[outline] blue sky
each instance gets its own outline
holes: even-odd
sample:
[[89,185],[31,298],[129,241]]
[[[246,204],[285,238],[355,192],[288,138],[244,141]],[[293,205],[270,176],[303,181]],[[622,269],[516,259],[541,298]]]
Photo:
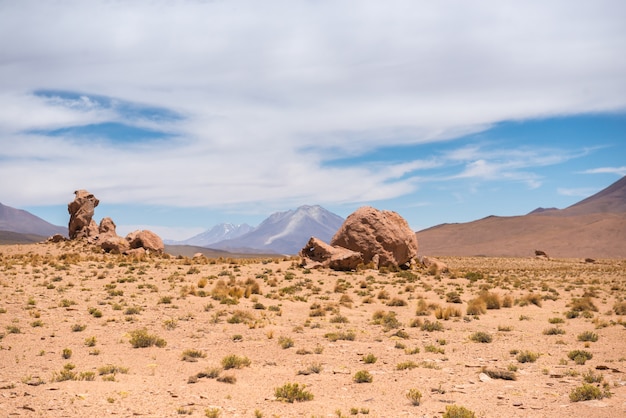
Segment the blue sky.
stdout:
[[101,199],[95,218],[113,217],[121,235],[139,228],[150,228],[165,238],[182,240],[222,222],[258,224],[271,213],[317,203],[344,217],[363,204],[399,212],[416,230],[447,222],[465,222],[491,215],[512,216],[526,213],[538,207],[566,207],[608,186],[626,173],[626,3],[622,1],[358,1],[179,1],[0,1],[0,203],[27,210],[55,224],[67,225],[67,207],[76,189],[87,189]]

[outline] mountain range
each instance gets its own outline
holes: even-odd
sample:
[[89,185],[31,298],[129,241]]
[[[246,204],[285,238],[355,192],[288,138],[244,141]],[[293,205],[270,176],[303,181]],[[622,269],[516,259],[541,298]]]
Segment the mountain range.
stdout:
[[[564,209],[550,208],[538,208],[525,215],[505,217],[491,216],[467,223],[442,224],[416,232],[419,244],[419,253],[437,256],[500,256],[523,257],[534,255],[534,250],[541,250],[553,257],[626,258],[626,176],[603,190]],[[202,233],[183,241],[166,243],[175,245],[176,253],[189,253],[184,248],[206,248],[212,254],[250,254],[254,253],[297,254],[312,235],[328,242],[344,221],[341,217],[315,204],[272,214],[256,228],[246,225],[220,224]],[[0,244],[38,242],[55,233],[67,235],[67,228],[51,224],[25,211],[0,204]]]
[[258,227],[247,233],[238,237],[218,242],[211,245],[212,248],[238,252],[256,252],[260,251],[284,254],[296,254],[304,247],[311,236],[315,236],[324,241],[328,242],[343,223],[344,219],[318,205],[311,206],[305,205],[293,210],[274,213],[262,222]]
[[254,230],[255,228],[245,223],[237,225],[230,223],[221,223],[199,234],[185,240],[180,241],[168,240],[164,240],[165,243],[171,245],[184,245],[204,247],[208,247],[212,244],[225,240],[237,238]]
[[14,208],[0,204],[0,231],[4,231],[22,234],[28,234],[41,237],[47,237],[58,233],[67,236],[68,232],[67,227],[56,226],[24,210]]
[[565,209],[537,209],[526,215],[507,217],[491,216],[471,222],[455,224],[444,224],[416,232],[421,254],[448,256],[511,256],[516,257],[534,255],[534,250],[541,250],[553,257],[611,258],[626,258],[626,176],[605,189]]

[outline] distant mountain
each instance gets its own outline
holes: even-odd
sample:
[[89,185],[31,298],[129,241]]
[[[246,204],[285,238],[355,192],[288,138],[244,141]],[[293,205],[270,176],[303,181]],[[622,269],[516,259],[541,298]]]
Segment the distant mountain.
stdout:
[[529,215],[532,214],[542,213],[550,211],[558,210],[558,208],[552,207],[550,208],[546,208],[540,207],[528,213]]
[[294,210],[274,213],[266,219],[256,228],[250,232],[237,238],[225,240],[211,245],[212,248],[234,251],[244,252],[252,250],[260,252],[272,252],[282,254],[297,254],[304,246],[312,235],[328,242],[343,223],[344,219],[320,206],[314,206],[302,206]]
[[204,247],[208,247],[212,244],[225,240],[237,238],[247,233],[251,232],[254,228],[246,223],[238,225],[236,225],[229,223],[223,223],[216,225],[210,229],[183,241],[168,241],[167,244],[178,245],[186,245]]
[[17,209],[4,205],[0,203],[0,231],[6,231],[24,234],[28,234],[47,237],[58,233],[67,236],[68,228],[54,225],[49,223],[42,219],[24,210]]
[[471,222],[455,224],[443,224],[417,232],[420,254],[435,255],[474,256],[478,255],[493,256],[532,256],[537,248],[555,257],[626,258],[626,176],[601,191],[565,209],[536,210],[526,215],[509,217],[492,216]]
[[626,176],[625,176],[608,187],[593,195],[563,210],[561,214],[566,216],[596,213],[626,213]]

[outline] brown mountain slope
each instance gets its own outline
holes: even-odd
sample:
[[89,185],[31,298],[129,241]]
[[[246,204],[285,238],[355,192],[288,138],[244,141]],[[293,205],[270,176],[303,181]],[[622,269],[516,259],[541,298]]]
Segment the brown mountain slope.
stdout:
[[57,234],[67,235],[67,227],[58,226],[51,224],[36,216],[24,210],[17,209],[4,205],[0,203],[0,231],[8,231],[23,234],[31,234],[45,236],[49,236]]
[[420,249],[420,254],[467,256],[479,255],[494,256],[532,256],[537,248],[555,257],[626,258],[626,177],[598,193],[563,210],[554,210],[513,217],[489,217],[468,223],[456,224],[444,224],[417,232]]

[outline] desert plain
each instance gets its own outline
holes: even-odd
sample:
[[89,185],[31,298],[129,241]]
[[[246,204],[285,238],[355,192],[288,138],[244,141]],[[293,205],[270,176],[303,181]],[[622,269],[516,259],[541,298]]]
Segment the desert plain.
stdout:
[[298,257],[224,258],[157,256],[134,257],[106,254],[78,241],[0,246],[0,416],[15,417],[187,416],[206,417],[436,417],[445,416],[508,417],[626,417],[626,260],[600,259],[590,263],[580,259],[441,257],[449,272],[415,267],[411,270],[363,269],[352,272],[302,268]]

